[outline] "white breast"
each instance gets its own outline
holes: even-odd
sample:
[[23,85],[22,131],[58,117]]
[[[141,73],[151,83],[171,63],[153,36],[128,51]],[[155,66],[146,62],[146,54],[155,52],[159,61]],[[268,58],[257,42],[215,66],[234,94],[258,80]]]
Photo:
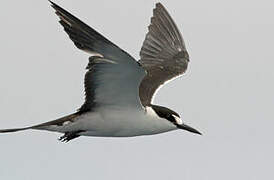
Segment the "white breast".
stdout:
[[88,132],[84,132],[80,135],[91,136],[117,137],[126,137],[135,136],[157,134],[177,129],[176,126],[171,123],[167,120],[158,117],[152,108],[148,107],[143,111],[138,111],[131,109],[124,110],[114,109],[110,109],[101,111],[94,113],[89,113],[82,116],[78,121],[78,126]]

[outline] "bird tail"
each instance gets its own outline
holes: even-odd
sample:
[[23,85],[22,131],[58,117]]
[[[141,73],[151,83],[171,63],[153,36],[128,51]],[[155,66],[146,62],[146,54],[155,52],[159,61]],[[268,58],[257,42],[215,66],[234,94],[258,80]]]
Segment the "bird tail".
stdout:
[[21,131],[26,130],[31,128],[29,127],[25,127],[27,128],[20,128],[6,129],[0,129],[0,133],[7,133]]
[[30,129],[41,130],[48,130],[51,128],[47,128],[53,125],[58,126],[62,127],[61,126],[65,123],[63,122],[73,122],[74,120],[78,115],[77,113],[73,113],[75,114],[71,114],[61,118],[51,121],[50,121],[40,124],[32,126],[30,126],[22,128],[18,128],[4,129],[0,129],[0,133],[7,133],[21,131]]

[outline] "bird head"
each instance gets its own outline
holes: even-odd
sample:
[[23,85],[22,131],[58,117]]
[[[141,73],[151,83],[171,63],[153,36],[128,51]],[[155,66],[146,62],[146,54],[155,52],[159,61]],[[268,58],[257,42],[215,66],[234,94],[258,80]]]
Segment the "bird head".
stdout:
[[202,135],[199,131],[184,123],[180,117],[179,114],[174,111],[169,109],[165,107],[160,106],[152,105],[153,110],[155,111],[158,116],[169,121],[169,122],[173,124],[179,129],[185,130],[190,132]]

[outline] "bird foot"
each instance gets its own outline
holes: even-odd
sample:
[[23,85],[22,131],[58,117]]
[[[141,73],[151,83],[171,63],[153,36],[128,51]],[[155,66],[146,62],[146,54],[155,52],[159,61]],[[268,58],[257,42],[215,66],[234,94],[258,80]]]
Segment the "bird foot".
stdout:
[[71,132],[67,132],[57,140],[60,140],[62,142],[67,142],[80,136],[79,133],[84,132],[82,131],[73,131]]

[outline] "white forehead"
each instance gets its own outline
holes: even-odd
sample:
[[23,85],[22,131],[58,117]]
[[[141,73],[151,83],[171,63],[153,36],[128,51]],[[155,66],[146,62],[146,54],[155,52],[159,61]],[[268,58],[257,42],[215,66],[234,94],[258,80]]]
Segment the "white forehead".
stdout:
[[175,115],[171,115],[175,118],[176,123],[181,125],[182,123],[183,125],[183,122],[181,118]]

